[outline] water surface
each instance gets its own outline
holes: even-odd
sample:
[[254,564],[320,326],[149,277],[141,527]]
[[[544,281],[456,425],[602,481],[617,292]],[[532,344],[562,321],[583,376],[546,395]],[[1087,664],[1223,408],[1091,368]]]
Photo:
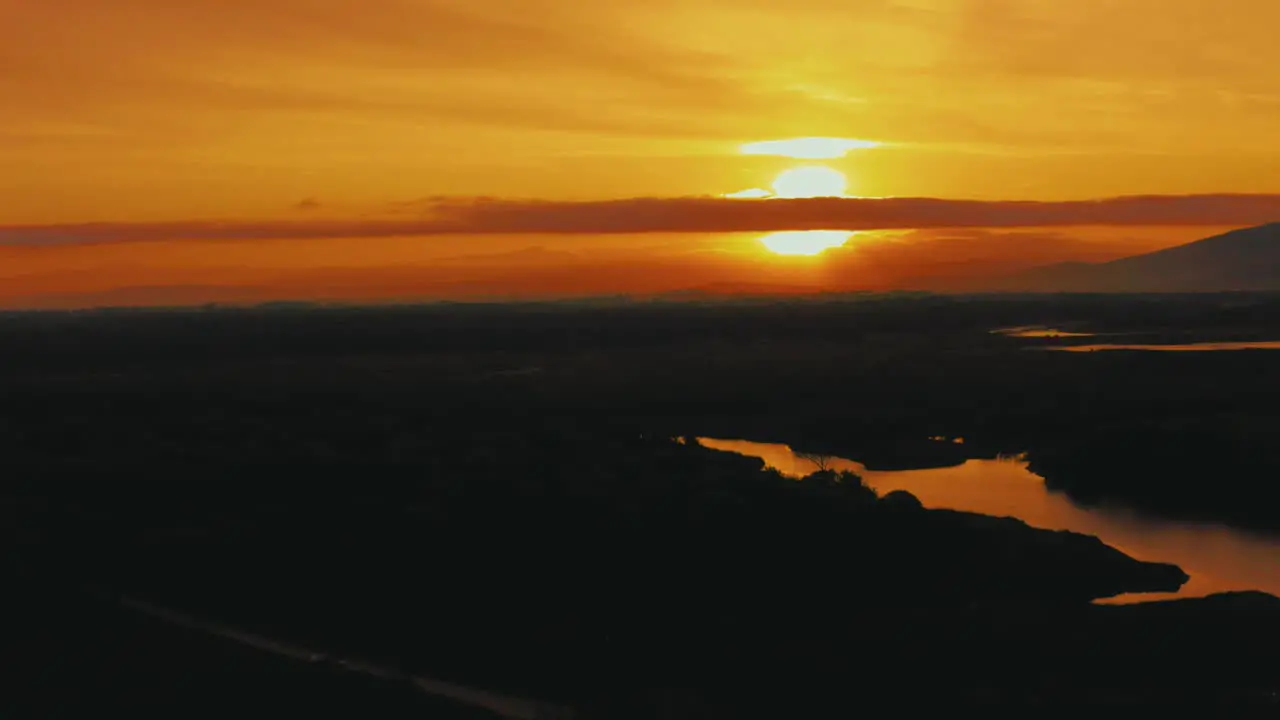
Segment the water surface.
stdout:
[[1179,352],[1186,351],[1223,351],[1257,349],[1280,350],[1280,341],[1243,341],[1241,342],[1206,342],[1179,344],[1118,344],[1106,343],[1066,346],[1041,346],[1026,349],[1074,352],[1090,352],[1104,350],[1134,350]]
[[1091,337],[1096,333],[1067,331],[1043,326],[1019,326],[1021,327],[1001,328],[990,332],[1010,337],[1025,338],[1051,338],[1074,337]]
[[[1151,594],[1124,596],[1112,600],[1121,602],[1172,597],[1192,597],[1227,591],[1260,590],[1280,596],[1280,535],[1252,533],[1216,524],[1165,520],[1111,508],[1086,509],[1074,504],[1063,494],[1048,491],[1042,478],[1029,471],[1023,459],[970,460],[956,467],[899,471],[873,471],[852,460],[836,458],[829,461],[828,469],[854,471],[881,494],[900,489],[913,493],[926,507],[951,509],[1018,518],[1033,526],[1056,530],[1070,530],[1099,537],[1104,542],[1140,560],[1175,563],[1192,577],[1178,594]],[[698,439],[705,447],[762,458],[766,464],[791,477],[801,477],[816,470],[813,461],[796,457],[788,445],[707,438]]]

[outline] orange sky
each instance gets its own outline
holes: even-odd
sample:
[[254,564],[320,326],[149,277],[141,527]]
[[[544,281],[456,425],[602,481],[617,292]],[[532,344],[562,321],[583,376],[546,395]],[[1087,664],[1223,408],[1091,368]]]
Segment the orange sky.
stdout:
[[[931,224],[916,234],[864,235],[824,260],[768,257],[751,234],[692,233],[702,225],[642,236],[633,216],[605,235],[543,237],[541,224],[509,234],[434,231],[417,238],[329,231],[331,225],[398,219],[423,197],[538,199],[581,217],[583,202],[715,195],[768,185],[779,172],[808,161],[739,154],[742,143],[802,135],[876,140],[882,145],[821,162],[846,173],[852,195],[995,201],[1088,199],[1130,195],[1280,193],[1280,42],[1280,2],[1237,0],[1228,8],[1211,0],[880,0],[614,0],[589,4],[562,0],[110,0],[0,0],[0,304],[23,304],[25,298],[136,286],[253,286],[252,296],[375,296],[445,283],[591,291],[676,288],[710,283],[884,287],[947,265],[1004,266],[1069,259],[1102,259],[1185,241],[1257,220],[1257,212],[1159,222],[1177,228],[1062,227],[951,230]],[[314,223],[320,238],[273,239],[186,232],[189,222],[210,219]],[[123,223],[107,241],[76,226],[88,222]],[[489,254],[481,274],[443,258]],[[647,217],[673,212],[665,201],[643,207]],[[503,272],[540,266],[538,280]],[[757,225],[738,218],[721,228],[748,231]],[[173,238],[142,225],[169,222]],[[573,280],[594,267],[595,286]],[[997,221],[1010,206],[992,203]]]

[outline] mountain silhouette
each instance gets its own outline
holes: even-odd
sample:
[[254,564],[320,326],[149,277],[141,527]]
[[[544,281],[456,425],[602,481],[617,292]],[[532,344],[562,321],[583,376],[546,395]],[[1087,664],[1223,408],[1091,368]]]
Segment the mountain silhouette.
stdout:
[[1103,263],[1070,262],[1041,267],[975,283],[985,290],[1060,292],[1200,292],[1280,290],[1280,221],[1237,230],[1171,248]]

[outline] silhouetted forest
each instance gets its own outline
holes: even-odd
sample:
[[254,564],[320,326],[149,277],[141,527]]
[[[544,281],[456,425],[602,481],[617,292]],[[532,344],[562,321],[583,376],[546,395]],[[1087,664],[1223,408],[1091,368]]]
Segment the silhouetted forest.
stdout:
[[[1125,592],[1176,588],[1186,578],[1176,567],[1139,563],[1085,536],[1034,530],[1016,521],[921,508],[907,495],[878,498],[854,476],[820,473],[799,483],[762,469],[760,462],[675,441],[686,436],[742,437],[858,459],[875,468],[953,464],[968,456],[1025,450],[1050,483],[1084,499],[1122,501],[1144,509],[1278,528],[1275,433],[1280,382],[1267,352],[1074,354],[1024,351],[1050,341],[996,336],[992,328],[1043,323],[1171,339],[1278,339],[1280,298],[1241,295],[1184,297],[876,297],[785,303],[284,308],[0,315],[0,440],[8,566],[32,606],[92,589],[135,594],[277,637],[482,687],[571,705],[590,717],[641,717],[662,692],[697,706],[699,717],[795,716],[870,694],[925,705],[1094,706],[1141,702],[1143,707],[1269,703],[1279,668],[1263,651],[1280,639],[1280,600],[1251,595],[1128,608],[1096,607],[1088,601]],[[964,445],[928,441],[934,435],[963,436]]]

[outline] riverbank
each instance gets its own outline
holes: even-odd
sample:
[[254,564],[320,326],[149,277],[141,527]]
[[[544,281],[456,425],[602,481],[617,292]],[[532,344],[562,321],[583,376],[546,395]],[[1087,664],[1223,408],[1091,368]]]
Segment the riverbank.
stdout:
[[1141,510],[1159,516],[1197,521],[1221,521],[1237,527],[1267,532],[1280,537],[1280,485],[1271,480],[1280,472],[1280,454],[1273,444],[1267,447],[1260,436],[1271,428],[1252,424],[1250,416],[1223,413],[1188,419],[1165,418],[1158,429],[1131,419],[1116,419],[1056,440],[1046,440],[1028,454],[1031,470],[1045,478],[1048,488],[1065,493],[1085,506],[1111,503]]
[[[916,682],[966,702],[1027,703],[1024,687],[1043,687],[1044,697],[1065,697],[1064,678],[1080,676],[1102,651],[1133,659],[1142,623],[1107,625],[1088,601],[1121,593],[1177,589],[1187,578],[1177,567],[1136,561],[1088,536],[1034,529],[1014,520],[923,509],[902,493],[878,497],[855,479],[829,473],[800,482],[762,470],[761,462],[685,444],[576,429],[540,437],[540,456],[484,455],[490,466],[407,487],[353,482],[341,492],[281,505],[252,485],[223,488],[237,499],[220,507],[168,505],[158,514],[155,494],[115,495],[99,504],[14,505],[11,548],[24,548],[15,576],[25,588],[53,587],[75,578],[292,647],[317,648],[331,657],[349,656],[449,683],[591,711],[612,720],[622,708],[648,703],[658,691],[686,691],[714,706],[749,713],[734,693],[757,687],[759,705],[818,711],[806,698],[835,702],[886,701]],[[1246,661],[1221,659],[1229,643],[1279,641],[1266,633],[1278,623],[1245,633],[1206,634],[1205,674]],[[1186,612],[1142,641],[1164,654],[1177,638],[1185,638]],[[1120,691],[1150,695],[1162,676],[1155,672],[1140,686],[1096,679],[1098,698]],[[1214,688],[1243,697],[1265,686],[1240,666],[1232,674],[1248,682]],[[973,662],[996,648],[999,661]],[[1064,652],[1078,634],[1090,641]],[[601,462],[581,462],[588,451]]]
[[[1154,514],[1136,512],[1112,505],[1090,506],[1077,503],[1066,494],[1048,488],[1043,478],[1033,473],[1025,457],[1018,456],[987,460],[970,460],[952,467],[905,470],[869,470],[862,464],[845,458],[797,453],[785,444],[706,438],[700,440],[708,448],[758,458],[788,477],[801,477],[814,471],[819,461],[834,470],[855,472],[881,494],[901,490],[916,494],[927,507],[952,509],[990,515],[1016,517],[1035,527],[1073,531],[1097,537],[1135,557],[1145,560],[1177,563],[1192,579],[1178,591],[1181,596],[1196,597],[1223,592],[1259,590],[1280,596],[1280,574],[1276,564],[1280,554],[1280,535],[1247,531],[1220,523],[1183,521]],[[1113,601],[1135,602],[1150,599],[1146,594],[1126,596]]]

